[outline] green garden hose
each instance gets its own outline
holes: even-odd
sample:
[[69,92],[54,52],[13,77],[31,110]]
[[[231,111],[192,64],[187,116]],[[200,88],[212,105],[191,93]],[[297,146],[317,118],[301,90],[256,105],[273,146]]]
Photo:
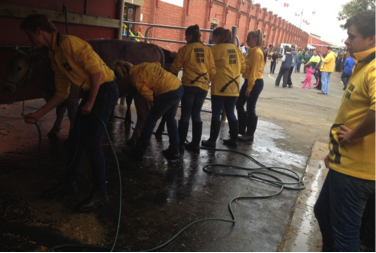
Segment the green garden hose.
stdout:
[[[261,167],[253,169],[223,164],[212,164],[206,165],[203,169],[206,173],[214,175],[223,176],[247,178],[268,184],[277,187],[278,191],[273,194],[262,196],[247,196],[237,197],[231,200],[228,206],[231,217],[231,219],[219,218],[204,218],[191,223],[178,232],[178,233],[165,243],[152,249],[139,251],[140,252],[152,252],[163,249],[177,238],[190,227],[202,222],[215,221],[231,223],[236,224],[236,217],[232,207],[233,202],[240,200],[265,199],[274,197],[280,195],[284,189],[298,191],[305,189],[303,181],[303,178],[293,171],[289,169],[277,167],[267,167],[250,156],[235,150],[203,148],[205,150],[219,152],[228,152],[243,156]],[[69,244],[57,246],[48,250],[50,252],[60,249],[67,248],[78,248],[108,251],[113,252],[129,252],[124,250],[115,249],[119,234],[122,206],[122,188],[121,173],[118,159],[106,126],[102,119],[96,114],[95,114],[100,120],[105,128],[105,131],[110,145],[116,161],[119,175],[119,187],[120,191],[119,198],[119,213],[115,236],[111,248],[91,245],[77,244]],[[43,168],[41,163],[40,154],[42,146],[42,136],[40,128],[37,123],[35,124],[38,130],[39,136],[38,158],[41,168]],[[239,171],[243,171],[243,173],[234,173],[216,172],[214,168],[225,168]],[[292,179],[295,182],[286,182],[270,173],[270,172],[278,174]]]

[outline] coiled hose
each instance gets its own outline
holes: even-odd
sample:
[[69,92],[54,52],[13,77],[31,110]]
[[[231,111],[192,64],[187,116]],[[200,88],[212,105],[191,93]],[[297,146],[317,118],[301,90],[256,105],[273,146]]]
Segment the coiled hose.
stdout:
[[[287,190],[300,191],[305,189],[303,178],[293,171],[289,169],[278,167],[267,167],[252,157],[248,155],[235,150],[220,149],[216,149],[201,147],[205,150],[219,152],[227,152],[242,156],[248,159],[259,166],[259,168],[247,168],[238,166],[222,164],[207,164],[203,169],[206,173],[214,175],[233,177],[247,178],[268,184],[277,187],[278,191],[273,194],[262,196],[243,196],[234,198],[229,202],[228,207],[231,217],[231,219],[219,218],[204,218],[191,223],[181,230],[169,240],[161,245],[151,249],[139,251],[137,252],[153,252],[162,249],[171,243],[190,227],[202,222],[214,221],[231,223],[236,224],[236,216],[232,207],[233,202],[240,200],[267,199],[280,195],[285,189]],[[59,249],[68,248],[77,248],[108,251],[113,252],[130,252],[125,250],[115,249],[119,234],[120,224],[122,209],[122,187],[121,174],[119,162],[109,134],[106,125],[100,117],[100,116],[94,113],[102,123],[105,129],[106,135],[112,151],[116,160],[119,177],[119,212],[115,236],[113,241],[111,247],[101,247],[92,245],[78,244],[67,244],[54,247],[48,250],[47,252],[51,252]],[[39,125],[35,124],[38,130],[39,136],[38,158],[39,164],[44,172],[40,156],[42,146],[42,135]],[[215,172],[215,168],[231,169],[240,172],[238,173]],[[283,180],[272,174],[270,172],[292,179],[295,182],[284,182]]]

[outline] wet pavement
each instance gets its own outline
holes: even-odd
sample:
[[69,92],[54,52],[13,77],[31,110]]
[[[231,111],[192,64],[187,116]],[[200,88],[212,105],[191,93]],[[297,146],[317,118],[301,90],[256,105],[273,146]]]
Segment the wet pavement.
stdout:
[[[44,251],[58,245],[79,243],[110,247],[114,241],[119,211],[119,180],[116,161],[106,137],[102,142],[106,160],[107,186],[110,203],[89,214],[75,213],[75,206],[91,192],[91,174],[88,161],[84,161],[78,183],[79,192],[75,195],[47,201],[40,198],[41,191],[55,184],[67,165],[65,142],[69,121],[65,118],[58,141],[52,142],[45,136],[52,126],[54,115],[50,113],[40,121],[42,140],[41,157],[43,168],[39,167],[37,154],[38,136],[36,126],[24,124],[20,115],[22,102],[11,105],[0,105],[0,250],[5,251]],[[210,174],[202,170],[205,165],[213,163],[229,164],[230,168],[211,167],[216,171],[239,173],[246,176],[246,171],[237,171],[232,166],[255,168],[260,166],[243,156],[227,152],[203,150],[197,155],[186,152],[178,162],[168,162],[160,152],[168,147],[168,137],[164,135],[162,141],[158,141],[153,137],[143,162],[137,162],[123,155],[121,151],[132,132],[131,126],[125,125],[123,119],[115,118],[110,122],[108,129],[120,166],[122,189],[120,228],[116,248],[131,251],[137,251],[151,249],[165,242],[190,223],[203,218],[212,217],[231,220],[228,205],[233,198],[247,196],[262,196],[278,192],[279,187],[246,177],[233,177]],[[277,196],[265,199],[238,199],[231,204],[236,218],[236,223],[222,221],[207,221],[198,223],[189,228],[162,250],[165,251],[319,251],[319,232],[315,230],[316,239],[302,238],[295,240],[291,234],[307,233],[316,224],[311,214],[299,214],[312,219],[303,222],[296,210],[305,208],[298,206],[304,194],[309,199],[303,201],[311,208],[320,185],[314,185],[303,191],[285,190]],[[291,136],[281,124],[277,124],[263,115],[259,120],[257,135],[253,144],[239,143],[237,150],[251,156],[266,166],[284,167],[292,170],[301,176],[307,171],[306,178],[313,182],[323,171],[310,171],[307,165],[317,168],[320,164],[321,154],[310,163],[311,149],[326,152],[324,143],[319,148],[303,147],[299,142],[288,144]],[[202,113],[204,123],[203,140],[209,137],[210,113]],[[221,144],[221,139],[229,137],[227,123],[222,123],[221,133],[216,148],[227,148]],[[45,103],[40,100],[27,101],[27,112]],[[119,105],[116,109],[116,116],[122,116],[126,107]],[[71,247],[63,251],[81,251],[81,248]],[[304,240],[315,241],[310,247]],[[311,227],[300,223],[311,222]],[[284,181],[292,180],[287,177],[282,177]],[[265,90],[265,96],[271,95]]]
[[[125,127],[122,119],[114,119],[111,123],[109,129],[121,170],[123,188],[121,224],[117,248],[134,251],[150,249],[166,241],[181,229],[190,223],[201,218],[212,217],[231,219],[227,205],[232,198],[240,196],[260,196],[277,192],[279,188],[247,178],[238,178],[210,175],[202,170],[203,166],[210,163],[220,163],[254,168],[258,166],[240,155],[203,150],[197,155],[186,152],[179,162],[166,161],[161,154],[161,150],[168,147],[168,137],[164,136],[161,142],[152,140],[143,162],[136,162],[123,155],[120,151],[125,141]],[[77,214],[72,212],[76,204],[90,192],[90,170],[85,162],[79,186],[79,195],[51,201],[41,200],[39,195],[42,190],[54,183],[64,168],[65,150],[63,142],[66,135],[61,134],[61,140],[53,145],[43,136],[42,151],[41,156],[45,172],[38,167],[36,148],[38,143],[35,127],[8,121],[3,123],[10,129],[18,132],[14,139],[2,143],[14,142],[13,150],[3,149],[1,163],[1,177],[2,243],[1,248],[6,251],[19,250],[33,251],[46,249],[62,243],[93,243],[97,245],[109,245],[113,238],[116,226],[119,194],[119,186],[117,168],[107,140],[103,139],[103,146],[107,159],[107,173],[110,204],[91,214]],[[285,191],[280,195],[271,199],[239,200],[233,203],[233,209],[237,220],[235,224],[218,221],[208,221],[200,223],[190,228],[163,250],[168,251],[276,251],[288,223],[290,212],[296,197],[297,191]],[[276,125],[261,121],[262,131],[274,131],[275,135],[264,135],[268,138],[256,140],[253,145],[240,144],[238,150],[251,155],[268,166],[276,165],[293,169],[301,175],[304,171],[304,157],[292,154],[281,157],[282,152],[272,143],[277,138],[283,138]],[[46,132],[49,126],[47,118],[41,121],[42,132]],[[223,124],[222,134],[227,137],[227,127]],[[267,222],[271,217],[280,221],[271,223]],[[237,172],[231,169],[220,168],[221,171]],[[11,111],[13,106],[7,106],[6,112]],[[13,135],[5,130],[7,138]],[[203,137],[209,136],[205,130]],[[217,148],[227,148],[219,144]],[[11,244],[12,240],[19,248]]]

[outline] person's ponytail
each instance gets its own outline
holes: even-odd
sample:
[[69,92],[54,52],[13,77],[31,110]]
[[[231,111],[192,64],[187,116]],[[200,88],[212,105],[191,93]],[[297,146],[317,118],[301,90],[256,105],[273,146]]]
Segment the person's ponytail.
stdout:
[[186,29],[185,34],[187,35],[191,35],[192,37],[192,41],[190,42],[201,42],[201,34],[199,26],[196,24],[197,25],[190,26]]

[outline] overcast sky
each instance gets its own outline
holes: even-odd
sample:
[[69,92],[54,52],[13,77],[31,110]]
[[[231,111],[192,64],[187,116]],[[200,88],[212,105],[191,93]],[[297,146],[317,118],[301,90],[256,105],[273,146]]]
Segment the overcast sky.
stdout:
[[[342,10],[342,6],[351,0],[315,0],[311,1],[307,0],[254,0],[254,3],[259,3],[263,9],[264,6],[270,11],[285,19],[294,25],[309,33],[312,33],[321,37],[322,40],[330,42],[335,45],[344,46],[344,41],[347,37],[347,31],[339,27],[340,23],[344,25],[345,21],[337,21],[338,12]],[[300,14],[303,10],[303,16],[295,16],[295,13]],[[307,21],[309,25],[305,24],[303,20]],[[285,3],[289,5],[288,7],[284,7]],[[311,13],[315,12],[315,14]]]

